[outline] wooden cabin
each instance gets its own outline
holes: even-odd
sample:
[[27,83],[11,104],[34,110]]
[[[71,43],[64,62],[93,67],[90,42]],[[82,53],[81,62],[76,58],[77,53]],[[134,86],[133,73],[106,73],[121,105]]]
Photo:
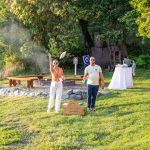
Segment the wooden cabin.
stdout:
[[107,47],[106,43],[105,46],[102,42],[96,41],[94,38],[94,44],[95,46],[91,49],[92,51],[92,56],[94,56],[96,60],[96,63],[102,67],[103,68],[108,68],[109,70],[113,70],[116,64],[121,63],[121,58],[122,54],[121,53],[123,52],[121,52],[116,44],[111,44],[110,47]]

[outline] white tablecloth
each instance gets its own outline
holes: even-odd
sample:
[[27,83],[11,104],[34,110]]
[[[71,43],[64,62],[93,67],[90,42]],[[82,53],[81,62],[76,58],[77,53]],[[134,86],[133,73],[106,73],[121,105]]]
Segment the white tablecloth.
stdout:
[[129,88],[132,88],[133,87],[132,72],[132,68],[130,67],[116,67],[111,81],[108,87],[110,89],[121,90]]

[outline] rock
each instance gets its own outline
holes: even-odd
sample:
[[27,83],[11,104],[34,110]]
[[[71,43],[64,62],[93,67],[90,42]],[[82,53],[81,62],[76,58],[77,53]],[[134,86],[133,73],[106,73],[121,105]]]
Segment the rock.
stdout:
[[33,92],[31,92],[30,91],[29,96],[34,97],[35,95],[35,93]]
[[29,92],[25,92],[24,95],[25,96],[29,96]]
[[20,94],[20,90],[16,90],[13,92],[15,96],[18,96]]
[[41,92],[35,92],[35,95],[36,97],[41,96]]
[[75,99],[77,100],[81,100],[82,98],[81,93],[80,95],[76,95]]
[[63,99],[68,99],[69,97],[70,96],[66,93],[68,92],[64,92],[62,96]]
[[71,89],[67,91],[67,94],[70,95],[73,93],[73,90]]
[[78,95],[82,93],[80,89],[74,89],[73,92],[74,94],[78,94]]
[[21,90],[19,88],[15,87],[13,87],[12,89],[13,93],[15,91]]
[[22,96],[25,95],[25,91],[20,91],[20,95]]
[[14,93],[12,91],[8,93],[10,94],[7,96],[14,96]]
[[9,95],[9,91],[8,90],[4,88],[5,89],[0,89],[0,95],[4,96],[8,96]]
[[[0,95],[5,96],[16,96],[21,95],[19,96],[34,97],[41,97],[48,98],[50,93],[47,91],[46,93],[44,89],[44,92],[39,90],[40,89],[35,90],[37,89],[33,90],[35,89],[25,89],[16,87],[12,87],[10,88],[0,88]],[[70,89],[67,91],[63,92],[62,98],[65,99],[72,99],[77,100],[86,99],[87,97],[87,92],[80,89]]]
[[45,92],[43,92],[42,95],[44,97],[49,97],[49,93]]
[[76,99],[76,94],[73,94],[69,95],[69,98],[72,99]]

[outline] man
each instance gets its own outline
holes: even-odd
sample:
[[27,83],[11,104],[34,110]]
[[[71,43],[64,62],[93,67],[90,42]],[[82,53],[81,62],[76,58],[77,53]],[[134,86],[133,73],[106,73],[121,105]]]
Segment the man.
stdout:
[[90,57],[90,65],[85,68],[85,70],[83,79],[86,80],[87,80],[88,94],[88,111],[95,111],[95,103],[97,94],[99,87],[99,80],[101,83],[100,82],[102,90],[104,87],[104,78],[103,76],[101,67],[95,64],[95,59],[94,57]]
[[126,55],[123,60],[123,64],[126,64],[129,68],[130,64],[131,66],[130,61],[127,57]]

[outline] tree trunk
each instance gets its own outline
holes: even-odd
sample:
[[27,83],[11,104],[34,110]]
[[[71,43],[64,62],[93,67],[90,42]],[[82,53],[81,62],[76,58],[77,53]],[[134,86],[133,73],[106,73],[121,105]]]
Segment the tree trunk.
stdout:
[[84,37],[84,45],[88,50],[90,53],[91,48],[94,47],[94,43],[88,30],[88,21],[86,21],[82,19],[80,19],[79,22],[80,28],[81,26],[82,33]]
[[126,44],[123,40],[122,43],[119,44],[119,49],[121,52],[122,58],[123,58],[128,55],[127,50]]
[[119,41],[118,45],[119,43],[119,49],[121,52],[121,54],[122,58],[123,58],[128,55],[127,51],[126,42],[126,34],[127,32],[124,28],[123,33],[123,40]]

